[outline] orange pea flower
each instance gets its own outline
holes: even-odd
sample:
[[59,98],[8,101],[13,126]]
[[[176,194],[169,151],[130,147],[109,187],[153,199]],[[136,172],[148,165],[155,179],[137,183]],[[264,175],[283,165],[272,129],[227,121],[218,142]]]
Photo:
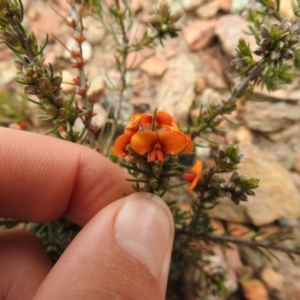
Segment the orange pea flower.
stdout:
[[[168,113],[160,111],[159,110],[156,114],[155,119],[155,127],[171,127],[173,123],[174,122],[172,117]],[[148,128],[151,126],[153,118],[153,116],[148,114],[140,114],[141,121],[141,125]]]
[[190,136],[181,132],[171,116],[167,113],[158,111],[155,116],[154,130],[152,130],[153,116],[148,114],[138,114],[131,117],[129,124],[125,127],[124,134],[117,138],[113,151],[114,155],[124,157],[128,156],[128,146],[139,155],[143,155],[148,154],[148,162],[156,161],[165,162],[165,154],[168,153],[172,155],[176,155],[182,152],[186,153],[186,154],[193,150],[193,144]]
[[135,115],[131,117],[130,122],[125,128],[124,133],[124,135],[131,137],[134,133],[138,132],[142,119],[141,120],[141,115]]
[[128,135],[124,134],[120,136],[116,139],[115,145],[113,150],[113,154],[116,156],[126,157],[128,154],[128,150],[127,152],[126,148],[130,142],[131,137]]
[[184,174],[184,179],[191,183],[189,186],[188,190],[191,192],[196,186],[200,178],[200,176],[202,169],[202,161],[198,159],[197,158],[196,162],[192,168],[192,173],[188,173]]
[[142,131],[137,133],[133,135],[130,142],[130,146],[134,151],[140,155],[145,155],[148,151],[148,160],[149,162],[157,160],[162,162],[165,158],[165,151],[172,155],[176,155],[182,152],[186,148],[187,144],[187,140],[185,134],[178,131],[167,130],[159,132],[149,131]]

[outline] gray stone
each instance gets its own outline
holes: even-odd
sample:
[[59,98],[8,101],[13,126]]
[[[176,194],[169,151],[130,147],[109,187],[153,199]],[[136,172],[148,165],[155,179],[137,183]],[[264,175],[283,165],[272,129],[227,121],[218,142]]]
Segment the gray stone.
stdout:
[[158,92],[156,97],[154,101],[154,108],[170,113],[174,118],[174,119],[182,125],[186,122],[186,118],[195,96],[194,87],[197,75],[195,69],[193,62],[185,55],[179,55],[169,61],[169,67],[160,83],[158,87]]
[[300,106],[293,105],[286,102],[271,102],[273,103],[267,101],[263,102],[259,102],[247,101],[245,108],[245,120],[247,127],[253,130],[257,130],[263,132],[273,132],[281,130],[287,128],[295,123],[295,122],[300,120]]
[[232,57],[236,56],[236,49],[239,39],[241,38],[245,39],[246,42],[250,44],[250,48],[254,50],[257,46],[255,40],[252,36],[248,35],[244,32],[248,30],[248,24],[245,19],[238,15],[226,15],[219,18],[216,25],[215,31],[221,42],[222,48],[225,52],[227,54]]
[[269,224],[280,218],[295,218],[300,217],[300,195],[294,183],[291,175],[276,159],[271,153],[263,151],[253,145],[248,144],[241,146],[241,152],[244,156],[242,162],[239,167],[240,172],[250,178],[260,178],[260,187],[255,190],[256,196],[250,197],[248,202],[244,202],[237,206],[233,204],[230,200],[222,199],[219,204],[210,212],[211,216],[217,218],[225,220],[252,224],[258,226]]

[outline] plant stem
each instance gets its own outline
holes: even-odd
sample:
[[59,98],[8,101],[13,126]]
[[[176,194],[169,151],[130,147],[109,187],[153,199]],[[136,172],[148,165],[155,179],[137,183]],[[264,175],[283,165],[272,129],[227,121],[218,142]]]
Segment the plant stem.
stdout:
[[243,80],[235,85],[233,93],[231,95],[224,104],[219,106],[215,114],[211,116],[206,122],[208,126],[215,118],[223,113],[226,107],[226,105],[234,103],[243,93],[244,91],[248,86],[250,82],[258,78],[262,72],[265,67],[265,63],[262,63],[257,65],[255,69],[250,73],[250,75]]
[[[116,133],[118,121],[119,121],[122,104],[124,97],[124,92],[127,87],[126,76],[128,70],[127,67],[127,59],[129,52],[130,48],[129,39],[129,32],[131,28],[132,23],[129,16],[130,9],[129,11],[127,1],[125,5],[126,7],[124,15],[127,17],[126,24],[127,22],[127,29],[123,17],[121,17],[117,20],[120,27],[122,41],[118,43],[121,51],[121,56],[119,60],[121,61],[120,68],[120,82],[119,97],[117,105],[114,112],[114,121],[112,125],[111,131],[106,143],[106,146],[104,151],[104,155],[107,156],[110,150],[114,137]],[[119,0],[115,0],[116,5],[119,10],[120,8]]]
[[251,239],[246,239],[238,237],[236,237],[228,235],[217,235],[209,233],[207,234],[198,234],[200,233],[193,234],[188,230],[183,229],[179,229],[174,233],[179,234],[181,234],[190,236],[194,236],[192,237],[204,240],[208,240],[216,242],[226,243],[230,242],[239,245],[243,245],[252,248],[256,247],[270,250],[274,250],[286,253],[290,253],[300,255],[300,249],[296,248],[292,248],[291,246],[279,245],[275,243],[277,242],[265,240],[266,241],[259,241]]
[[[95,133],[92,129],[92,125],[91,121],[93,108],[93,104],[90,103],[86,92],[80,94],[82,99],[83,104],[86,111],[90,109],[92,110],[85,117],[85,125],[87,129],[90,148],[94,149],[96,145],[96,142]],[[71,13],[72,18],[75,20],[74,36],[83,37],[83,31],[82,18],[80,13],[77,9],[74,3],[70,1]],[[84,73],[84,67],[83,69],[84,64],[80,65],[77,67],[79,76],[79,83],[78,85],[79,89],[84,89],[86,88],[88,84]],[[76,42],[79,49],[80,54],[80,58],[83,62],[82,43],[75,39]]]
[[262,248],[275,250],[287,253],[291,253],[299,255],[300,253],[300,249],[295,248],[297,249],[290,247],[292,246],[287,246],[274,244],[274,241],[267,241],[269,240],[262,241],[258,241],[250,239],[244,239],[227,235],[220,235],[208,234],[207,239],[209,240],[216,241],[231,242],[235,244],[243,245],[249,247],[258,247]]

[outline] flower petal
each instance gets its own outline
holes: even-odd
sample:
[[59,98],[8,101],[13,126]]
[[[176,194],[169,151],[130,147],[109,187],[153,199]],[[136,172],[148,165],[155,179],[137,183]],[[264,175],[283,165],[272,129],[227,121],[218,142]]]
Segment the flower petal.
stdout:
[[141,119],[140,115],[133,115],[130,120],[129,124],[125,127],[124,134],[130,136],[130,137],[139,130],[140,122],[141,124]]
[[120,136],[116,139],[115,145],[113,151],[113,153],[114,155],[123,157],[127,156],[128,152],[125,150],[126,146],[130,143],[130,137],[124,134]]
[[146,114],[141,114],[139,115],[141,119],[141,125],[144,127],[149,127],[151,125],[152,121],[152,115]]
[[173,130],[177,131],[181,131],[180,130],[176,123],[173,121],[172,124]]
[[165,125],[172,126],[172,124],[174,121],[172,117],[172,116],[165,112],[159,111],[156,114],[156,121],[159,126],[161,125]]
[[158,135],[156,132],[150,131],[141,131],[136,133],[131,137],[130,147],[134,150],[134,151],[140,155],[142,155],[146,154],[149,150],[153,148],[154,146],[158,141]]
[[164,153],[163,153],[162,149],[153,149],[149,152],[148,157],[148,162],[156,161],[157,160],[161,162],[163,162],[165,159]]
[[182,132],[170,130],[166,130],[168,131],[159,132],[158,135],[158,140],[163,149],[170,153],[172,155],[176,155],[180,153],[186,148],[187,144],[187,140],[185,136]]
[[200,174],[202,170],[202,161],[199,159],[197,159],[196,162],[192,168],[192,172],[196,175],[200,175]]
[[184,179],[189,182],[192,182],[194,179],[196,175],[193,173],[185,173],[184,175]]
[[191,139],[190,135],[186,134],[185,134],[187,141],[187,145],[185,149],[184,148],[184,153],[187,154],[193,150],[194,149],[194,145]]
[[192,182],[189,186],[188,190],[191,192],[196,186],[199,180],[199,176],[198,175],[196,176],[195,177]]

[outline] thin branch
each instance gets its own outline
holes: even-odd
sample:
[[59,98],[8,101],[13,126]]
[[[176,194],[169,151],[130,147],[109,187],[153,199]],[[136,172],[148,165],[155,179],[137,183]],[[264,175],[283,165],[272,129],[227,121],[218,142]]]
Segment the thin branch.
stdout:
[[77,9],[74,3],[70,1],[69,3],[71,8],[71,16],[75,23],[74,30],[74,34],[75,40],[79,49],[79,60],[83,63],[81,64],[77,63],[76,68],[78,69],[79,79],[78,87],[80,92],[80,90],[84,91],[80,94],[83,104],[86,111],[90,109],[89,113],[85,117],[85,121],[84,125],[86,126],[88,133],[88,139],[90,148],[94,149],[96,145],[95,133],[92,128],[91,120],[93,113],[93,104],[90,103],[86,92],[88,87],[88,85],[84,71],[84,63],[82,48],[82,43],[84,39],[83,32],[83,28],[81,12],[77,10]]
[[[121,61],[120,68],[120,74],[121,76],[120,81],[119,98],[114,113],[114,122],[112,125],[111,131],[106,143],[106,146],[104,151],[104,155],[107,156],[109,152],[111,146],[113,142],[114,137],[116,133],[118,120],[119,120],[123,99],[124,101],[124,92],[127,87],[126,76],[128,70],[127,67],[127,59],[129,52],[130,48],[129,39],[129,34],[132,26],[132,22],[130,18],[130,10],[128,9],[128,5],[126,2],[125,15],[126,18],[125,23],[123,17],[120,17],[117,23],[119,24],[121,32],[122,41],[118,43],[118,47],[119,46],[121,50],[121,54],[120,61]],[[115,0],[116,6],[120,9],[119,1]]]
[[265,68],[265,64],[263,63],[261,64],[260,64],[251,72],[249,76],[245,78],[242,82],[237,83],[232,94],[227,100],[224,104],[219,106],[215,114],[209,118],[206,122],[208,126],[217,116],[222,115],[222,114],[225,110],[227,105],[233,103],[242,95],[244,91],[248,86],[250,82],[258,78],[264,69]]
[[300,255],[300,249],[296,249],[291,246],[283,245],[279,245],[271,241],[266,240],[262,241],[258,241],[250,239],[239,238],[228,235],[222,235],[208,234],[207,236],[202,238],[207,239],[212,241],[223,242],[230,242],[235,244],[242,245],[253,248],[253,247],[257,247],[264,248],[270,250],[276,250],[282,252],[295,254]]

